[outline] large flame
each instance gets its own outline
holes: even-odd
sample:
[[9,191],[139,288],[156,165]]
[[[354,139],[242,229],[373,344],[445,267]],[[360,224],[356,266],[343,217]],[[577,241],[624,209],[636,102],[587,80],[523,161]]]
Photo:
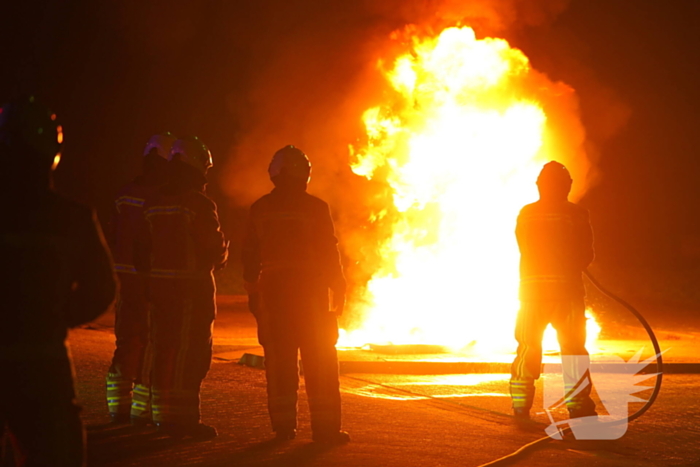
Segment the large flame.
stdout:
[[512,330],[518,306],[518,251],[514,236],[515,221],[520,207],[537,199],[535,180],[544,162],[558,157],[547,152],[553,131],[541,100],[544,94],[549,100],[572,91],[566,85],[554,83],[533,71],[526,56],[502,39],[488,38],[479,41],[470,27],[447,28],[436,38],[420,38],[409,28],[409,50],[383,72],[392,90],[385,103],[367,110],[363,117],[368,139],[363,146],[351,146],[352,170],[358,175],[387,182],[391,189],[393,205],[374,211],[371,222],[391,222],[391,232],[381,244],[381,260],[366,288],[363,305],[366,309],[361,328],[343,334],[341,343],[348,346],[369,343],[426,343],[460,347],[475,342],[482,348],[512,348]]

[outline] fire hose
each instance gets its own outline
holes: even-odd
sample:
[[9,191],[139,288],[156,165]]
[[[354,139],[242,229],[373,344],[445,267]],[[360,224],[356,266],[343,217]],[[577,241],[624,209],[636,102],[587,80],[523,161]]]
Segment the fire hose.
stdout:
[[[651,395],[644,405],[632,415],[622,420],[616,420],[608,422],[602,422],[601,425],[611,426],[629,422],[639,418],[652,406],[658,396],[661,388],[663,372],[663,366],[662,353],[657,339],[651,327],[643,315],[630,304],[601,285],[599,281],[586,269],[584,274],[595,288],[604,295],[615,301],[632,313],[645,329],[654,347],[656,363],[656,379],[654,388]],[[506,465],[520,459],[534,450],[541,447],[552,439],[550,436],[546,436],[525,445],[514,452],[508,455],[480,466],[478,467],[489,467]],[[560,431],[563,436],[571,431],[571,427],[566,427]]]

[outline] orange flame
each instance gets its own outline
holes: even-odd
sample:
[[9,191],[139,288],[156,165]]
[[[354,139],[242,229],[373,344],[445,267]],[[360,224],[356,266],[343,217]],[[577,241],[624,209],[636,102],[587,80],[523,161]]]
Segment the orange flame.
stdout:
[[363,112],[367,141],[364,146],[350,146],[352,169],[357,175],[384,181],[391,189],[393,206],[375,210],[370,222],[392,220],[391,233],[380,245],[380,262],[363,295],[363,325],[342,335],[340,345],[360,345],[368,343],[421,343],[446,345],[457,348],[475,342],[483,349],[512,349],[512,331],[518,306],[518,251],[514,236],[515,219],[522,205],[537,200],[535,180],[543,163],[558,156],[553,153],[554,131],[541,100],[570,94],[570,88],[533,71],[526,56],[502,39],[488,38],[479,41],[470,27],[453,27],[434,38],[410,37],[410,50],[393,60],[393,65],[383,73],[392,90],[387,102]]

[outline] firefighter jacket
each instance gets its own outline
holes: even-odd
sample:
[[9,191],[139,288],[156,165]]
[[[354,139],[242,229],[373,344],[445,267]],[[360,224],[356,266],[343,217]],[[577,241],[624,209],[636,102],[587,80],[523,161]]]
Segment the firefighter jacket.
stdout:
[[[145,201],[144,212],[146,234],[140,236],[142,245],[136,249],[150,252],[150,274],[152,278],[191,279],[211,277],[212,270],[223,268],[228,258],[228,244],[220,227],[216,204],[202,192],[192,189],[178,190],[166,185]],[[137,253],[137,269],[141,269],[140,264],[144,262],[142,253]]]
[[262,197],[251,206],[249,221],[243,247],[244,278],[246,282],[255,283],[261,274],[280,272],[290,272],[317,279],[325,290],[327,304],[328,287],[338,293],[345,293],[345,282],[342,271],[333,223],[328,205],[324,201],[301,190],[275,188],[272,192]]
[[71,201],[47,189],[39,193],[24,194],[21,204],[3,203],[3,221],[0,230],[0,264],[3,279],[0,283],[2,302],[0,310],[0,358],[65,358],[66,352],[64,344],[67,334],[67,328],[90,322],[106,311],[115,299],[116,285],[112,262],[94,212],[87,207]]
[[120,189],[115,200],[115,210],[109,231],[109,241],[115,265],[115,271],[120,273],[136,274],[135,261],[136,247],[143,221],[145,200],[156,193],[158,186],[153,184],[149,184],[144,177],[140,176]]
[[593,235],[587,210],[567,201],[540,201],[524,206],[517,218],[516,235],[521,255],[520,264],[520,300],[551,300],[581,298],[585,295],[581,274],[594,259]]

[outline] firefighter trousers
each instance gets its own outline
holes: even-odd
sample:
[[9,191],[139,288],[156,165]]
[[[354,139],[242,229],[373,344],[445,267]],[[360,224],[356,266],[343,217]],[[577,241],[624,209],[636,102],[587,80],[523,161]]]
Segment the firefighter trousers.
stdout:
[[298,360],[300,354],[303,368],[303,374],[310,412],[311,427],[314,434],[333,433],[339,431],[341,426],[341,401],[340,397],[337,354],[335,346],[338,338],[337,318],[331,313],[315,313],[308,316],[300,317],[287,314],[274,314],[262,310],[258,315],[258,327],[259,339],[264,349],[269,413],[273,431],[278,432],[296,429],[297,420],[297,394],[299,386],[299,375]]
[[116,347],[106,380],[108,405],[110,414],[116,417],[128,417],[130,413],[135,418],[150,418],[149,376],[150,372],[149,324],[148,277],[140,274],[119,273],[120,292],[115,315],[115,327]]
[[[79,416],[80,408],[75,401],[72,367],[68,355],[60,357],[19,360],[0,359],[0,372],[3,376],[4,383],[0,385],[0,438],[6,425],[9,430],[13,443],[16,448],[15,458],[19,460],[18,465],[54,467],[78,467],[84,465],[84,432]],[[0,439],[0,450],[3,444]],[[0,451],[0,459],[4,458]]]
[[561,352],[566,404],[569,409],[592,409],[594,404],[590,397],[592,386],[589,370],[589,355],[585,347],[586,330],[585,305],[582,297],[574,299],[531,301],[523,301],[517,318],[515,336],[518,343],[517,354],[511,369],[510,390],[513,408],[531,409],[535,394],[535,381],[540,378],[542,359],[542,339],[547,325],[551,323],[556,332]]
[[213,277],[211,275],[200,279],[169,279],[153,278],[151,282],[152,317],[152,338],[153,350],[151,382],[153,421],[159,424],[192,424],[200,422],[200,386],[210,368],[212,355],[212,328],[216,313],[215,302],[215,289]]

